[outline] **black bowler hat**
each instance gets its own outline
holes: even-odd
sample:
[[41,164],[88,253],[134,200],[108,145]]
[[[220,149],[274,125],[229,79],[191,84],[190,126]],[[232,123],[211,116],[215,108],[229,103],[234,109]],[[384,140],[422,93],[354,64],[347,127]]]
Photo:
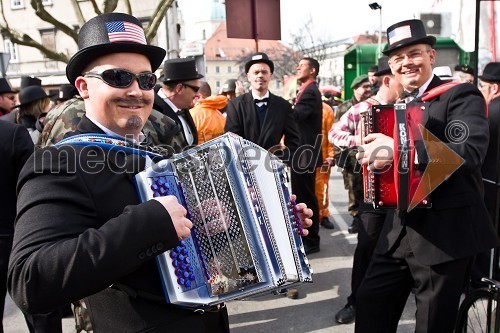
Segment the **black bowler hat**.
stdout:
[[15,91],[13,91],[9,83],[6,78],[0,78],[0,94],[7,93],[15,93]]
[[454,68],[455,71],[459,71],[467,74],[474,75],[475,73],[474,69],[470,66],[466,64],[458,64],[460,65],[456,65]]
[[54,96],[56,101],[65,101],[70,99],[79,94],[78,90],[72,85],[70,84],[64,84],[62,85],[61,85],[56,95]]
[[177,58],[175,59],[170,59],[166,60],[164,64],[163,73],[160,77],[160,81],[165,83],[170,82],[177,82],[194,80],[199,79],[205,77],[198,73],[196,66],[196,62],[194,58]]
[[141,23],[138,19],[130,15],[122,13],[107,13],[95,17],[84,24],[80,30],[78,37],[78,46],[79,50],[69,61],[66,68],[66,75],[70,83],[73,85],[77,77],[81,75],[83,70],[95,59],[108,54],[117,53],[136,53],[144,55],[149,59],[153,72],[159,67],[166,53],[164,49],[156,46],[148,45],[146,39]]
[[41,86],[42,81],[38,78],[33,76],[21,76],[20,90],[22,90],[24,88],[31,86]]
[[24,88],[20,90],[19,95],[19,100],[20,104],[15,106],[14,108],[20,107],[35,101],[45,98],[50,98],[51,96],[46,94],[46,93],[42,87],[37,85],[33,85]]
[[389,58],[386,56],[384,56],[378,59],[378,72],[377,70],[374,74],[374,76],[381,76],[385,75],[390,74],[392,73],[388,63]]
[[418,44],[427,44],[433,46],[437,39],[433,36],[427,36],[424,25],[421,20],[413,19],[400,22],[390,26],[387,30],[387,35],[388,43],[387,48],[382,53],[388,56],[394,51],[400,48],[411,45]]
[[269,59],[266,53],[260,52],[256,52],[258,53],[253,54],[249,61],[245,64],[245,73],[248,73],[249,70],[252,65],[256,63],[266,63],[270,68],[271,73],[275,72],[274,71],[274,66],[273,62]]
[[483,71],[483,74],[478,78],[482,80],[482,81],[495,82],[500,82],[500,62],[489,62],[485,67]]

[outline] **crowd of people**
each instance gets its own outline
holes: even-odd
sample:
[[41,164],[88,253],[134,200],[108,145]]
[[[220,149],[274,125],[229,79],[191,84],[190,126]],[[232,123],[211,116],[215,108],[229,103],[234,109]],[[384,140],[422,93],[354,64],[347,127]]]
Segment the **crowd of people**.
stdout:
[[[0,178],[4,208],[0,218],[0,312],[8,291],[25,316],[30,332],[62,332],[61,317],[71,304],[78,331],[111,332],[229,332],[229,320],[226,306],[216,305],[199,312],[166,303],[154,257],[176,246],[189,235],[193,225],[185,208],[173,196],[157,197],[141,204],[132,177],[150,162],[142,152],[154,152],[166,158],[230,131],[274,153],[289,167],[291,184],[304,232],[302,239],[307,256],[321,251],[320,227],[334,229],[336,224],[329,210],[328,184],[335,165],[341,170],[348,197],[348,212],[353,218],[347,232],[358,235],[352,264],[351,293],[345,304],[334,316],[339,325],[355,322],[355,332],[395,332],[408,296],[413,292],[416,300],[416,332],[452,332],[462,293],[489,272],[489,250],[498,246],[496,189],[499,176],[500,62],[488,63],[480,76],[479,88],[474,85],[474,69],[465,65],[436,68],[435,37],[427,35],[421,20],[400,21],[386,29],[390,39],[377,64],[351,82],[352,98],[342,101],[340,94],[322,93],[317,78],[321,64],[312,57],[302,57],[296,68],[299,89],[291,102],[268,90],[275,70],[273,60],[264,52],[253,53],[244,66],[249,89],[238,79],[229,80],[215,93],[197,70],[194,58],[164,59],[166,51],[134,36],[112,41],[106,32],[107,23],[120,21],[142,30],[140,20],[126,13],[101,14],[84,24],[79,33],[79,51],[70,58],[65,72],[69,82],[56,93],[46,93],[38,77],[22,77],[20,90],[12,89],[7,78],[0,78],[0,134],[3,144],[0,150],[2,172]],[[363,180],[367,171],[378,172],[394,166],[398,146],[393,137],[382,133],[362,134],[361,114],[372,111],[372,107],[400,103],[412,105],[425,102],[428,116],[422,126],[442,143],[439,149],[417,137],[412,147],[416,158],[412,169],[424,171],[443,145],[465,161],[429,194],[432,206],[411,211],[395,208],[377,209],[364,201]],[[56,145],[60,140],[80,134],[99,134],[120,139],[131,150],[104,149],[100,146]],[[450,133],[450,126],[464,125],[466,134],[458,141]],[[287,297],[297,298],[297,289],[287,289]],[[162,73],[158,79],[154,72],[162,65]]]

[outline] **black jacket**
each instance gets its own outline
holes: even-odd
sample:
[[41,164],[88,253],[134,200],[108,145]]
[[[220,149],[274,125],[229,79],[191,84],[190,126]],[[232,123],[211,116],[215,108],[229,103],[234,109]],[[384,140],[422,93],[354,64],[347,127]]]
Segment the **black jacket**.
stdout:
[[[145,164],[144,158],[101,149],[95,146],[82,147],[67,145],[48,147],[36,151],[28,161],[22,171],[19,180],[18,213],[8,279],[9,290],[16,304],[24,311],[31,313],[48,312],[68,303],[84,298],[94,327],[94,332],[178,332],[206,332],[206,322],[212,320],[227,319],[227,312],[199,315],[187,310],[177,308],[166,304],[154,256],[178,245],[178,238],[169,214],[159,202],[152,200],[140,204],[133,180],[134,175],[143,169]],[[78,126],[79,133],[103,133],[100,129],[84,116]]]
[[[288,162],[300,145],[300,134],[294,119],[291,104],[282,98],[270,93],[267,109],[262,128],[260,128],[255,108],[252,93],[249,92],[229,101],[226,110],[227,115],[225,127],[225,132],[232,132],[260,146],[265,149],[270,150],[276,153],[286,162]],[[283,136],[284,136],[284,144],[289,152],[280,153],[278,147]]]
[[[489,137],[484,98],[478,89],[470,84],[459,84],[429,102],[428,111],[429,117],[425,127],[449,148],[464,159],[465,163],[431,193],[432,209],[418,208],[404,214],[404,221],[411,248],[417,260],[424,265],[435,265],[456,259],[468,257],[492,248],[499,244],[483,200],[483,190],[481,172],[481,167],[486,154]],[[395,218],[389,223],[385,223],[376,248],[376,253],[383,254],[391,249],[403,230],[402,221],[395,213]],[[465,124],[465,127],[459,127],[467,134],[462,137],[453,137],[457,127]],[[427,91],[443,83],[435,75]],[[456,126],[453,132],[451,126]]]

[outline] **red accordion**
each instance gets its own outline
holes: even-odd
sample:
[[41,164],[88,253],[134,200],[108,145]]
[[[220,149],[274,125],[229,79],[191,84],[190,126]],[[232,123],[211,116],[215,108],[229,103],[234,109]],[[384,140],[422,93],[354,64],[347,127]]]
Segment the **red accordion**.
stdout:
[[413,199],[424,172],[419,170],[415,166],[415,142],[423,139],[419,127],[424,125],[427,116],[425,103],[416,103],[406,104],[402,103],[391,105],[373,105],[371,109],[361,113],[361,133],[362,139],[371,133],[380,133],[394,138],[394,147],[387,147],[387,149],[394,149],[394,163],[390,166],[380,170],[371,171],[367,166],[363,166],[364,202],[373,204],[374,208],[395,208],[408,211],[416,207],[430,207],[430,202],[427,197],[414,204]]

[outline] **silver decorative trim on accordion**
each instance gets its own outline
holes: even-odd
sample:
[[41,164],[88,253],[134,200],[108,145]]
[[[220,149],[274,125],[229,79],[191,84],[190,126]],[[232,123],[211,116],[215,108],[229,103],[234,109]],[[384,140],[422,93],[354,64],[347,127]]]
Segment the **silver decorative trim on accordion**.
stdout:
[[188,211],[189,217],[194,225],[190,236],[176,247],[156,257],[162,280],[167,301],[173,304],[190,307],[205,307],[274,290],[297,283],[312,282],[312,270],[306,257],[301,238],[301,229],[295,205],[291,200],[285,165],[275,156],[262,148],[232,133],[228,133],[158,163],[136,175],[136,183],[140,197],[143,202],[162,195],[175,195]]

